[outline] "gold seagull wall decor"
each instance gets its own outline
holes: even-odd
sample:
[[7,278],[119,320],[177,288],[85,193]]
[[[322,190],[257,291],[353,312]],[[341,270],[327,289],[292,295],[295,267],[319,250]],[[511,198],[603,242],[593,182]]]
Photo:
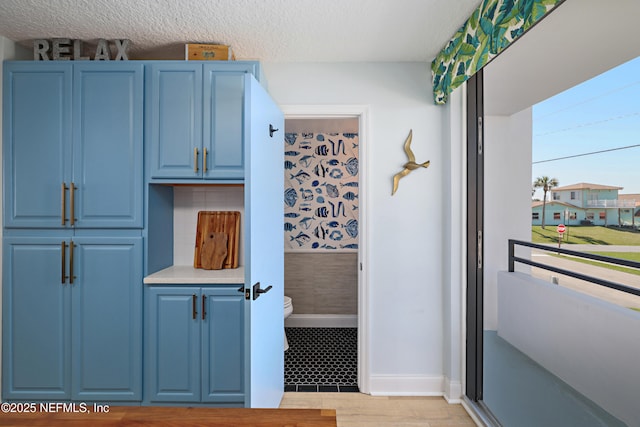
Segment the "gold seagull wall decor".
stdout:
[[398,173],[394,175],[393,180],[393,186],[392,195],[394,195],[398,188],[399,180],[407,175],[412,171],[420,167],[426,168],[430,165],[430,161],[418,164],[415,160],[415,156],[412,151],[410,147],[412,140],[412,128],[404,144],[404,150],[407,156],[408,160],[403,166],[404,169]]

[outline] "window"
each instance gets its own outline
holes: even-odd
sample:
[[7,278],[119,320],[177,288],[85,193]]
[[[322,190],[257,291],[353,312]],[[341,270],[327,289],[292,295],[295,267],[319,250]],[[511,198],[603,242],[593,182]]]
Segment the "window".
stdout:
[[572,191],[570,194],[570,199],[572,200],[576,200],[577,196],[576,198],[576,192]]
[[572,220],[576,220],[577,218],[577,212],[570,212],[569,219]]
[[587,212],[586,215],[586,219],[589,220],[593,221],[594,219],[594,213],[592,212]]
[[540,218],[540,214],[537,212],[533,212],[532,215],[532,219],[535,220],[539,220]]
[[560,200],[560,194],[556,192],[551,193],[553,194],[553,200]]
[[600,213],[599,211],[599,219],[603,220],[606,219],[606,213],[605,211],[601,211]]
[[554,212],[553,217],[554,220],[560,220],[561,218],[561,214],[558,212]]

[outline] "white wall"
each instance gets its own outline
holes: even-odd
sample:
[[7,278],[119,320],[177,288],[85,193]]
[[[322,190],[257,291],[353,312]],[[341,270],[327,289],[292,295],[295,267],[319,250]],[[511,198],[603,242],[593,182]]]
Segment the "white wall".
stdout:
[[499,272],[498,283],[500,318],[498,329],[499,335],[528,356],[614,416],[631,426],[640,426],[640,407],[637,402],[640,379],[638,360],[640,353],[640,313],[521,273],[509,273]]
[[[372,394],[443,394],[443,272],[449,256],[443,253],[444,214],[443,201],[448,195],[442,185],[451,165],[444,163],[443,147],[448,143],[449,134],[442,129],[450,107],[436,106],[432,100],[429,64],[423,63],[264,63],[264,69],[269,81],[269,92],[278,104],[290,106],[329,105],[367,105],[369,113],[368,138],[360,143],[367,146],[368,178],[365,187],[368,202],[369,258],[365,266],[370,300],[369,325],[370,390]],[[410,129],[414,129],[412,147],[418,161],[431,160],[430,168],[415,171],[401,180],[396,194],[392,198],[392,176],[401,170],[406,158],[402,147]]]
[[[528,108],[511,116],[485,116],[484,165],[484,233],[483,237],[484,249],[484,330],[495,330],[497,326],[497,272],[508,269],[508,239],[531,241],[531,200],[532,118],[532,109]],[[530,271],[526,265],[517,264],[518,271]],[[522,256],[526,254],[523,248],[518,248],[518,255]]]
[[443,318],[444,396],[451,403],[459,402],[463,394],[463,369],[465,345],[466,338],[463,333],[467,314],[463,311],[466,285],[466,212],[466,93],[464,87],[450,94],[443,123],[444,135],[443,141],[450,141],[443,144],[443,164],[448,171],[444,174],[442,207],[443,223],[443,254],[444,258],[443,271]]

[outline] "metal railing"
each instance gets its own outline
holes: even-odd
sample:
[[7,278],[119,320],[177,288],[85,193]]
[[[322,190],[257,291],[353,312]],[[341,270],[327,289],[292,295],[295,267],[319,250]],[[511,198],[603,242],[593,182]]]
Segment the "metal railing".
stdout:
[[553,247],[519,240],[508,239],[509,255],[509,263],[508,272],[515,272],[515,262],[519,262],[525,264],[583,280],[602,286],[635,295],[640,296],[640,288],[636,288],[564,269],[543,264],[524,258],[515,256],[515,246],[518,245],[577,257],[587,259],[633,268],[640,269],[640,263],[634,261],[581,252]]
[[587,208],[634,208],[636,202],[635,200],[621,199],[616,199],[608,200],[587,200]]

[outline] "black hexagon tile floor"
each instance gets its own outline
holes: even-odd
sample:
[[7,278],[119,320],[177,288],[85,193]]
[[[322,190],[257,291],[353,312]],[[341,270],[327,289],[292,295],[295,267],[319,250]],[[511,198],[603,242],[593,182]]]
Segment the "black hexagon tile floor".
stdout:
[[285,352],[285,391],[312,392],[358,392],[357,377],[357,328],[285,328],[290,349]]

